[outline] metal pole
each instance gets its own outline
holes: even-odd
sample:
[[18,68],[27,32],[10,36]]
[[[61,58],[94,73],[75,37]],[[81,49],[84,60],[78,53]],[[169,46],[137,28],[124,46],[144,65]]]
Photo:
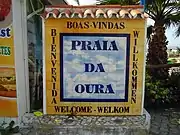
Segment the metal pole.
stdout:
[[17,95],[18,113],[18,117],[20,123],[22,121],[22,117],[25,113],[29,111],[29,81],[28,66],[28,62],[27,35],[27,21],[26,0],[12,0],[13,21],[14,42],[15,54],[15,61],[16,79],[16,85]]

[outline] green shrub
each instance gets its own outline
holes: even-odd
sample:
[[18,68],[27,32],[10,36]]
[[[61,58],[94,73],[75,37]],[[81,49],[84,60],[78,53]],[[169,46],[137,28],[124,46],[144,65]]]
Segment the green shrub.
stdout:
[[149,76],[146,72],[145,88],[145,104],[154,103],[161,103],[170,102],[171,97],[170,94],[169,90],[165,85],[165,81],[157,80],[152,80],[151,76]]
[[5,127],[2,125],[0,125],[0,135],[13,135],[14,133],[18,133],[19,131],[19,126],[15,126],[14,128],[15,122],[13,121],[11,121],[7,127]]
[[151,76],[148,75],[148,73],[146,73],[145,86],[145,106],[148,106],[154,103],[157,105],[162,105],[162,103],[169,104],[171,106],[178,105],[180,102],[180,68],[174,68],[169,76],[167,80],[153,80]]
[[178,68],[173,70],[172,69],[171,75],[169,77],[168,81],[167,86],[169,89],[170,93],[173,98],[172,97],[172,102],[180,102],[180,68]]

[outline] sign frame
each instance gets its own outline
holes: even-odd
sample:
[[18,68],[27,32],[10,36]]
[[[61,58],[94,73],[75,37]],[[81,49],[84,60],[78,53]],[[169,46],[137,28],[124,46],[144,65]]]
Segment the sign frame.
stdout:
[[61,33],[60,36],[60,53],[63,54],[63,55],[60,55],[60,87],[60,101],[65,102],[128,102],[128,93],[129,77],[129,57],[126,57],[126,64],[125,69],[126,67],[125,88],[125,99],[77,99],[79,98],[75,99],[66,98],[66,100],[63,96],[63,84],[64,76],[63,78],[64,73],[63,68],[64,68],[63,61],[64,63],[63,58],[64,52],[62,51],[64,50],[63,47],[64,46],[63,41],[63,36],[90,36],[99,37],[97,36],[106,37],[126,37],[127,39],[126,51],[126,55],[124,56],[129,56],[130,52],[130,34],[120,34],[104,33]]
[[[96,30],[91,28],[89,32],[89,30],[82,29],[84,30],[78,30],[72,29],[72,31],[69,30],[64,27],[60,27],[59,22],[61,20],[62,25],[60,26],[65,26],[65,22],[68,21],[72,21],[83,22],[87,19],[83,19],[79,18],[78,19],[72,18],[65,18],[59,19],[51,18],[45,18],[47,19],[43,19],[43,45],[44,43],[43,52],[43,58],[44,67],[43,65],[44,81],[44,103],[43,101],[44,109],[43,107],[44,114],[54,114],[65,115],[69,115],[73,112],[57,112],[53,111],[53,107],[56,107],[51,104],[54,97],[50,97],[50,95],[46,98],[47,95],[51,93],[50,82],[48,82],[47,75],[49,79],[50,78],[49,74],[46,69],[47,69],[49,62],[50,59],[47,62],[47,57],[50,58],[49,54],[47,55],[47,47],[48,43],[50,47],[52,39],[48,39],[48,34],[50,37],[50,29],[57,29],[57,35],[55,40],[56,44],[56,47],[58,47],[57,58],[58,56],[58,62],[60,62],[60,56],[63,53],[59,54],[59,50],[62,51],[61,46],[60,44],[62,44],[60,40],[62,37],[61,33],[62,34],[73,35],[96,35],[101,33],[103,36],[103,34],[107,35],[130,34],[130,58],[131,56],[129,63],[130,63],[128,67],[130,69],[129,74],[129,85],[131,85],[132,77],[132,70],[133,70],[132,66],[133,58],[132,54],[138,52],[133,52],[133,46],[134,46],[138,43],[142,47],[137,47],[142,51],[139,51],[138,56],[138,62],[142,63],[140,65],[139,63],[140,69],[140,74],[137,80],[141,82],[137,84],[140,85],[140,89],[140,90],[136,91],[138,92],[137,100],[138,104],[130,102],[137,102],[135,101],[130,101],[132,100],[130,94],[132,94],[132,92],[130,88],[130,93],[128,93],[128,102],[121,102],[123,103],[113,101],[113,102],[93,102],[81,100],[76,101],[69,99],[71,100],[62,101],[62,96],[59,92],[61,91],[59,85],[60,80],[58,78],[58,86],[57,90],[58,94],[58,98],[56,98],[58,102],[57,105],[61,107],[64,106],[68,108],[75,107],[79,105],[80,108],[89,104],[93,106],[93,109],[99,105],[99,106],[106,107],[108,104],[110,108],[116,104],[121,108],[119,109],[126,109],[125,107],[129,106],[130,110],[128,113],[118,113],[120,114],[114,113],[79,113],[75,115],[91,115],[95,116],[100,115],[104,116],[135,115],[141,115],[143,114],[144,96],[144,91],[145,69],[145,49],[146,51],[145,44],[146,35],[145,32],[146,21],[145,19],[132,19],[130,23],[129,21],[131,20],[127,19],[120,19],[122,20],[113,19],[114,22],[118,21],[122,22],[123,21],[125,22],[128,28],[124,30],[114,30],[116,31],[108,30],[106,31],[101,29],[99,33],[96,28]],[[137,32],[140,31],[140,38],[135,36],[136,31]],[[57,69],[58,74],[62,77],[62,74],[60,74],[60,69]],[[110,19],[104,18],[100,20],[106,19],[106,21],[110,21]],[[89,20],[89,22],[97,20],[95,19],[91,19],[93,20]],[[132,25],[133,25],[137,23],[134,28]],[[141,23],[138,23],[140,20],[141,20]],[[143,51],[143,53],[140,52]],[[52,24],[53,21],[53,26]],[[140,75],[140,79],[139,78]]]

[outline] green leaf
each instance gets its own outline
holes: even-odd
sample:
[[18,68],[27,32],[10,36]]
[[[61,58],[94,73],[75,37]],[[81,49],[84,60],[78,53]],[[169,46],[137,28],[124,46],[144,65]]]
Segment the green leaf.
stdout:
[[17,127],[13,128],[12,133],[18,133],[19,131],[19,126],[15,126]]
[[156,91],[152,90],[150,90],[151,95],[152,94],[156,94]]
[[12,121],[9,123],[9,127],[12,128],[14,126],[15,122],[13,121]]
[[177,120],[179,121],[177,121],[180,126],[180,119]]

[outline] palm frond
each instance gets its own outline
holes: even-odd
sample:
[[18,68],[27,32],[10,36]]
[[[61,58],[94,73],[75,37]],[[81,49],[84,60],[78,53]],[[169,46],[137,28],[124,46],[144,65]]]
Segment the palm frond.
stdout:
[[180,47],[178,47],[176,48],[178,53],[180,53]]
[[178,1],[174,0],[175,1],[169,0],[156,0],[151,3],[153,4],[150,4],[146,5],[146,12],[150,17],[152,19],[155,21],[165,20],[168,17],[169,20],[169,15],[175,15],[178,11],[180,8],[180,3]]
[[180,23],[179,23],[175,33],[177,38],[178,37],[180,36]]
[[78,0],[74,0],[76,1],[78,5],[80,5],[80,1]]
[[150,37],[153,32],[153,26],[151,25],[147,27],[147,39],[150,39]]
[[[146,5],[145,12],[150,16],[148,17],[155,21],[155,23],[165,26],[166,28],[171,26],[172,25],[176,27],[177,27],[176,36],[180,36],[180,11],[179,13],[180,7],[180,1],[178,0],[147,0],[145,7]],[[108,5],[112,4],[112,5],[116,4],[123,5],[138,5],[140,0],[97,0],[97,4],[104,5]]]

